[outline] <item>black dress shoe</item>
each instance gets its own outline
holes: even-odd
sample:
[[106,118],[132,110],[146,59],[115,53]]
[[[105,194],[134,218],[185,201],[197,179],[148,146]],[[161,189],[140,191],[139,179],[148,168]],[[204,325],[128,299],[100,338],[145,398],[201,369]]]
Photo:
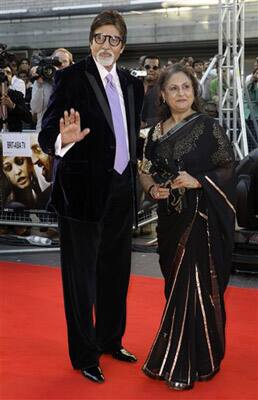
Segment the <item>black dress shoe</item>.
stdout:
[[94,367],[85,368],[81,369],[83,376],[97,383],[103,383],[105,379],[102,371],[100,367],[98,366],[92,366]]
[[136,362],[137,360],[137,358],[131,353],[126,350],[123,347],[119,349],[111,352],[111,353],[113,357],[114,358],[121,361],[130,362]]

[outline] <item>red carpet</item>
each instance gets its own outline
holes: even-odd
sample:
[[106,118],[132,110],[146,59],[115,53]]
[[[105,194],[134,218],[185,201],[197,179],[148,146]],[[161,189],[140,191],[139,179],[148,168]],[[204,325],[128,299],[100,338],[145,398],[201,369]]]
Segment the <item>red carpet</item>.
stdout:
[[128,322],[124,345],[138,356],[139,362],[132,365],[124,364],[106,355],[100,359],[107,381],[101,385],[91,383],[71,368],[67,354],[65,325],[62,300],[62,293],[59,269],[3,262],[0,264],[1,282],[0,330],[1,342],[1,361],[0,400],[39,400],[43,400],[118,399],[134,400],[139,399],[149,400],[178,399],[213,400],[217,399],[248,400],[258,399],[258,321],[257,307],[258,290],[233,288],[228,289],[226,299],[228,320],[227,331],[227,353],[220,372],[211,382],[197,383],[192,391],[179,393],[167,388],[163,382],[150,380],[141,372],[141,368],[157,328],[162,308],[163,285],[161,279],[133,276],[131,282],[128,299]]

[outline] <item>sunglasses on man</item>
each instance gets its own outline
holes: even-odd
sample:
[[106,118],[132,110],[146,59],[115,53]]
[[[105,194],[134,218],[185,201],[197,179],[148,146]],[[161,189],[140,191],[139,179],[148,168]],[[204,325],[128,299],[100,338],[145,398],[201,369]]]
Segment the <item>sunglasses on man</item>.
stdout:
[[150,70],[151,69],[155,70],[155,71],[159,69],[161,67],[154,65],[155,66],[150,65],[146,64],[148,65],[144,65],[144,67],[146,70]]
[[118,36],[112,35],[108,35],[100,33],[97,33],[93,35],[94,39],[97,44],[104,44],[107,38],[108,38],[109,44],[113,47],[117,47],[122,41],[122,39]]

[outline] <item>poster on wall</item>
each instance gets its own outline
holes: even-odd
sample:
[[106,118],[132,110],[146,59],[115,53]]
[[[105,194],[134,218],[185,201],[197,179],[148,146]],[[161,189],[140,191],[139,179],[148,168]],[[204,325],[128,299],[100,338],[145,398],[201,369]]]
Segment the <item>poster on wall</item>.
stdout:
[[0,207],[4,210],[12,209],[36,210],[45,210],[50,195],[52,174],[52,158],[45,154],[41,149],[37,141],[38,134],[34,132],[24,133],[0,133]]

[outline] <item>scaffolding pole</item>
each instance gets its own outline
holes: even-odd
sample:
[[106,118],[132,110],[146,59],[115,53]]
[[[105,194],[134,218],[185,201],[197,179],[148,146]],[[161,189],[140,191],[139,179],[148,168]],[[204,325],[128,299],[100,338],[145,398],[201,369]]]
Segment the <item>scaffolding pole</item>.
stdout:
[[237,158],[242,159],[248,154],[248,146],[244,113],[243,101],[244,85],[244,0],[219,0],[219,30],[218,53],[219,100],[219,120],[221,125],[225,126],[227,134],[234,148]]

